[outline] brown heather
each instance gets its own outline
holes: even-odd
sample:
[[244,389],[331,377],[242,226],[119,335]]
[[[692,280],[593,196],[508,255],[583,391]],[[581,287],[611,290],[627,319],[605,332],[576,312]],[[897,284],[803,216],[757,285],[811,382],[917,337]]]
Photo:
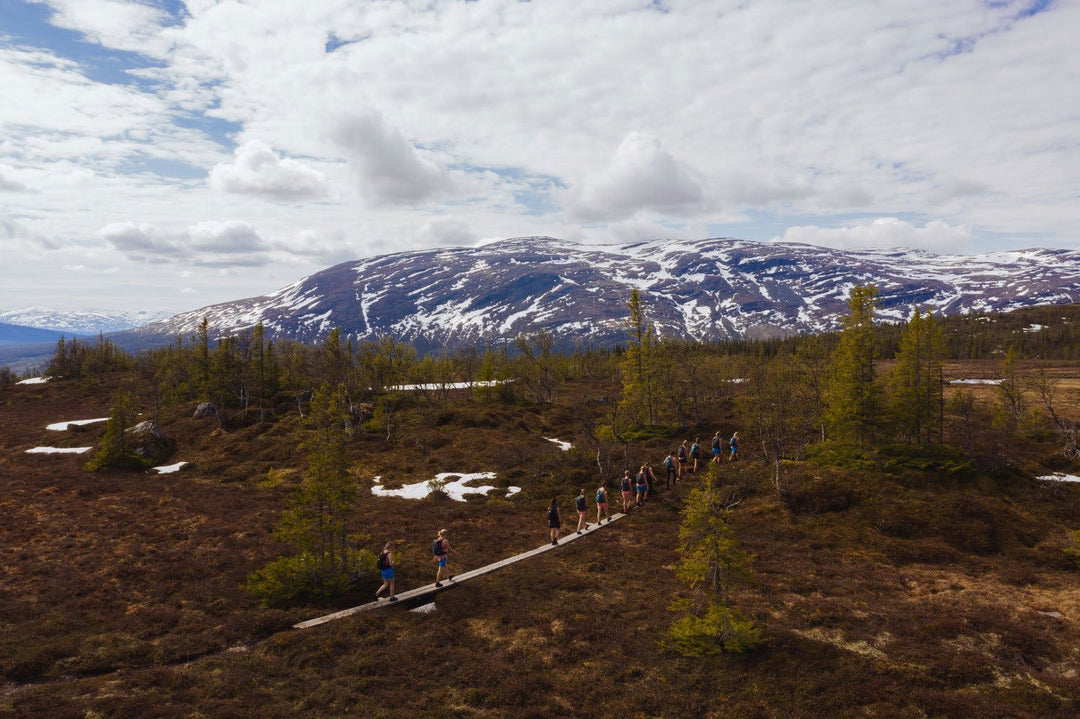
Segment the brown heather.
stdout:
[[[295,622],[369,600],[379,581],[371,575],[333,604],[265,610],[240,588],[248,574],[287,550],[270,539],[290,486],[302,473],[298,415],[280,409],[271,423],[246,424],[227,414],[222,425],[191,418],[193,404],[164,410],[161,426],[190,465],[176,475],[84,470],[85,456],[25,454],[32,445],[97,445],[104,425],[63,433],[45,431],[47,423],[107,415],[117,388],[134,377],[0,387],[0,627],[0,716],[23,717],[979,717],[1074,717],[1080,715],[1080,570],[1062,551],[1080,522],[1080,484],[1039,483],[1022,474],[947,474],[930,469],[842,469],[803,462],[786,462],[784,496],[772,486],[773,464],[755,459],[753,441],[742,427],[744,462],[721,465],[721,480],[743,496],[728,518],[743,549],[753,554],[757,582],[732,593],[732,604],[766,631],[766,646],[740,656],[685,658],[663,652],[660,641],[675,617],[669,603],[689,590],[673,576],[682,496],[697,480],[659,495],[625,521],[551,553],[439,593],[430,615],[388,607],[301,632],[290,628]],[[568,518],[577,489],[586,486],[590,502],[598,476],[571,400],[586,394],[617,395],[617,387],[571,384],[555,405],[471,403],[457,397],[436,415],[421,405],[403,407],[395,437],[358,432],[351,447],[369,550],[398,541],[398,590],[432,581],[429,540],[441,526],[450,529],[458,570],[491,562],[545,541],[544,507],[555,494]],[[472,497],[465,504],[438,497],[417,501],[369,497],[366,488],[376,473],[389,485],[426,480],[441,471],[497,471],[497,486],[522,485],[523,493],[511,499]],[[730,414],[716,414],[708,424],[631,446],[631,463],[660,459],[679,439],[737,429]],[[1072,417],[1080,411],[1076,364],[1056,363]],[[1025,467],[1052,453],[1052,446],[1016,440],[1016,462]],[[945,371],[953,377],[978,376],[979,365],[952,362]],[[564,453],[543,437],[572,440],[579,449]]]

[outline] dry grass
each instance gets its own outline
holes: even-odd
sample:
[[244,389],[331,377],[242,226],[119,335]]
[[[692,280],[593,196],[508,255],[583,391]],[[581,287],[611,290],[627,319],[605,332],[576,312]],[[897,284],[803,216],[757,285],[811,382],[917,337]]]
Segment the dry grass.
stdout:
[[[22,450],[37,444],[91,444],[100,439],[101,425],[76,434],[45,431],[47,423],[107,415],[112,389],[89,384],[53,383],[0,388],[0,459],[3,565],[0,581],[1,716],[287,717],[291,716],[542,717],[559,716],[782,717],[1072,717],[1080,713],[1080,573],[1062,555],[1067,530],[1080,528],[1080,485],[1049,487],[1021,478],[858,475],[796,464],[787,467],[794,492],[783,501],[770,487],[770,467],[748,461],[723,467],[724,481],[745,496],[731,518],[742,546],[756,556],[757,584],[734,593],[734,602],[768,631],[768,646],[748,656],[690,660],[661,653],[657,641],[673,619],[669,601],[687,591],[673,576],[682,495],[696,480],[653,498],[645,510],[583,541],[441,593],[430,615],[389,608],[302,632],[289,629],[293,622],[325,612],[330,605],[265,611],[239,588],[248,573],[282,551],[268,536],[303,463],[295,444],[298,417],[282,416],[273,424],[247,427],[235,417],[222,428],[177,411],[163,420],[189,467],[177,474],[85,473],[85,457],[27,455]],[[474,405],[455,401],[446,411],[406,410],[396,437],[358,436],[353,450],[359,480],[382,474],[388,484],[429,479],[438,471],[497,471],[496,485],[526,488],[513,499],[363,499],[361,508],[371,549],[391,538],[399,542],[399,588],[430,582],[429,539],[440,526],[450,529],[458,569],[487,563],[539,544],[546,535],[544,506],[557,493],[568,516],[578,486],[595,487],[596,469],[589,451],[563,452],[543,437],[575,440],[575,416],[565,407]],[[333,607],[366,602],[379,582],[370,577]],[[631,460],[658,459],[671,438],[653,441]],[[715,426],[730,427],[731,418],[718,415]]]

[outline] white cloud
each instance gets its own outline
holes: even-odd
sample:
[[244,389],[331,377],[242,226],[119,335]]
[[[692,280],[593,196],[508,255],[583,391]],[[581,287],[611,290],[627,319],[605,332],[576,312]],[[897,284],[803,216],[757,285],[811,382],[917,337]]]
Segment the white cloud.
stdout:
[[162,53],[166,49],[158,40],[162,24],[167,21],[167,14],[147,3],[122,0],[43,0],[53,11],[52,24],[81,33],[90,41],[106,46],[136,52],[149,52]]
[[[1080,4],[914,0],[823,4],[810,14],[795,0],[642,2],[607,0],[358,3],[350,0],[170,3],[114,0],[46,0],[54,24],[82,34],[83,43],[46,27],[0,44],[0,197],[18,206],[19,235],[4,247],[18,259],[0,270],[0,290],[19,297],[61,290],[57,262],[87,267],[79,279],[120,268],[97,289],[126,304],[130,286],[152,284],[158,301],[173,310],[181,287],[195,287],[210,302],[263,292],[319,269],[319,263],[422,246],[537,233],[585,239],[722,234],[736,221],[760,238],[797,223],[784,238],[845,244],[889,244],[965,248],[1076,244],[1080,217],[1080,146],[1076,142],[1080,66],[1073,62]],[[228,282],[201,284],[207,262],[238,269]],[[196,269],[197,279],[177,279],[173,265]],[[849,221],[853,217],[905,218],[890,224]],[[248,226],[216,226],[224,217]]]
[[642,133],[633,132],[624,138],[609,164],[601,171],[583,182],[581,188],[570,193],[570,203],[573,214],[586,221],[621,219],[631,216],[640,211],[672,212],[691,210],[700,205],[703,199],[702,189],[692,176],[693,172],[664,149],[658,139]]
[[435,197],[451,193],[454,189],[454,181],[446,169],[405,139],[400,130],[387,125],[379,114],[349,116],[339,119],[331,129],[331,137],[342,149],[358,177],[362,196],[373,205],[416,204]]
[[29,192],[30,188],[16,177],[12,168],[0,165],[0,192]]
[[195,224],[181,231],[164,231],[151,224],[127,221],[108,225],[100,229],[96,234],[132,262],[147,264],[182,263],[187,265],[217,267],[243,266],[254,267],[265,265],[269,260],[266,253],[271,249],[253,227],[241,221],[207,221]]
[[281,158],[267,145],[258,141],[249,141],[236,149],[234,163],[218,163],[210,172],[208,181],[211,187],[226,192],[257,195],[277,200],[303,200],[325,198],[328,193],[328,183],[325,175],[291,158]]
[[923,249],[940,253],[962,253],[971,251],[972,234],[970,228],[965,226],[953,226],[941,221],[929,221],[921,228],[909,222],[892,217],[881,217],[868,223],[836,228],[812,226],[796,226],[788,228],[782,237],[773,238],[772,242],[795,242],[844,249],[872,248],[885,249],[904,247]]
[[477,244],[480,238],[463,219],[453,217],[446,217],[427,221],[416,233],[417,244],[422,247],[439,246],[469,246]]

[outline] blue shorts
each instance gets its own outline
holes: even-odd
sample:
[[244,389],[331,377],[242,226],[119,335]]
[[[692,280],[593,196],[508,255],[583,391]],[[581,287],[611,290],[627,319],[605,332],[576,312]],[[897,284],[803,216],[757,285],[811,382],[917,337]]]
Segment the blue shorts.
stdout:
[[721,456],[721,452],[720,448],[714,448],[713,447],[712,452],[714,456]]
[[394,579],[395,575],[393,567],[389,567],[380,571],[381,577],[382,579],[387,580]]
[[447,556],[445,555],[441,555],[438,559],[438,566],[441,567],[446,567],[447,563]]

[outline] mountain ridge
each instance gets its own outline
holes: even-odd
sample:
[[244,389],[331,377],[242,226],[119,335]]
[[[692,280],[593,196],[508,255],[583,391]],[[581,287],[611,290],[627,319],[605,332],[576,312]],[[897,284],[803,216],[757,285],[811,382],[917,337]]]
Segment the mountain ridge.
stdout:
[[662,337],[707,340],[770,337],[835,329],[845,313],[850,287],[873,282],[879,289],[878,317],[886,321],[904,320],[916,305],[945,315],[1008,310],[1042,304],[1080,302],[1080,251],[1036,248],[971,255],[940,255],[921,250],[838,250],[793,243],[760,243],[733,238],[647,241],[605,245],[580,244],[549,237],[510,238],[479,246],[401,252],[341,263],[312,274],[273,293],[193,310],[117,335],[139,344],[193,334],[205,316],[213,336],[222,336],[248,329],[261,321],[268,336],[316,342],[335,326],[349,339],[367,340],[389,335],[426,350],[470,344],[507,342],[521,334],[550,331],[560,345],[613,345],[625,340],[626,303],[633,288],[641,292],[648,318]]

